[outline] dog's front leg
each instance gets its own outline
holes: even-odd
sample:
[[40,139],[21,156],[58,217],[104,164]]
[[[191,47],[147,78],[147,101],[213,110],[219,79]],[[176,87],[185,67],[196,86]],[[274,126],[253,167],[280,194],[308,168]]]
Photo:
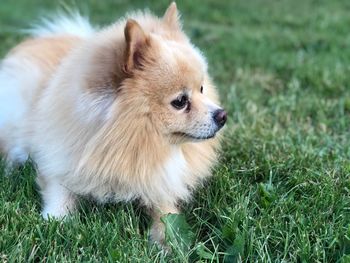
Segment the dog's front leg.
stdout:
[[178,208],[174,205],[162,205],[158,206],[152,207],[151,214],[153,221],[150,232],[150,236],[151,242],[155,242],[159,244],[164,247],[166,247],[165,238],[165,226],[163,222],[161,221],[161,217],[170,213],[175,214],[179,213],[179,212]]
[[55,179],[56,178],[44,177],[39,175],[37,178],[37,182],[40,188],[43,201],[43,206],[42,215],[44,219],[48,219],[50,216],[57,219],[61,219],[67,215],[74,210],[76,198],[74,194],[61,184],[59,180]]

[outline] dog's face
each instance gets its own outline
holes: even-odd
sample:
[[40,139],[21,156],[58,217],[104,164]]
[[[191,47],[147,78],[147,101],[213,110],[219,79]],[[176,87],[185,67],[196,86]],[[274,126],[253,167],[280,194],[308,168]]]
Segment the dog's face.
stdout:
[[[134,69],[132,73],[133,86],[144,96],[148,114],[154,124],[163,135],[167,137],[173,142],[194,141],[213,138],[226,122],[226,113],[217,103],[215,88],[211,82],[207,72],[207,64],[201,53],[191,44],[178,26],[177,15],[175,21],[168,17],[170,12],[175,12],[168,9],[163,19],[164,27],[173,30],[171,37],[155,35],[146,35],[141,27],[134,21],[127,25],[125,32],[127,40],[137,39],[138,43],[130,47],[130,40],[128,46],[130,51],[126,57],[132,60],[125,67]],[[170,28],[168,23],[174,23]],[[171,14],[174,20],[174,14]]]
[[[214,94],[215,91],[213,86],[210,82],[205,61],[200,53],[190,45],[186,45],[174,43],[166,43],[162,42],[163,47],[159,49],[162,53],[162,61],[156,75],[164,80],[155,82],[154,90],[158,99],[150,99],[151,111],[163,126],[163,132],[172,139],[179,140],[200,140],[214,137],[217,131],[225,124],[226,118],[226,113],[216,103],[217,100]],[[157,76],[153,76],[152,79],[157,79]]]

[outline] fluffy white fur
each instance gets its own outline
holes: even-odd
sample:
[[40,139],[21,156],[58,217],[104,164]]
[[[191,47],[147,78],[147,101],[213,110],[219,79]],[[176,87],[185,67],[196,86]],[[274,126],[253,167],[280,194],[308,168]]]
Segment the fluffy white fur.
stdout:
[[42,18],[40,22],[30,29],[24,31],[34,37],[48,37],[53,36],[70,34],[71,35],[78,36],[83,38],[91,36],[95,31],[94,27],[90,23],[88,19],[77,12],[73,12],[69,15],[62,13],[58,14],[53,18]]
[[24,127],[28,120],[27,116],[30,106],[29,102],[33,99],[35,87],[40,84],[39,83],[42,74],[37,66],[31,61],[25,58],[20,58],[10,57],[1,62],[0,67],[0,129],[1,139],[7,142],[3,144],[4,149],[7,154],[8,160],[11,164],[18,163],[22,163],[27,160],[29,153],[27,145],[24,141],[23,131]]

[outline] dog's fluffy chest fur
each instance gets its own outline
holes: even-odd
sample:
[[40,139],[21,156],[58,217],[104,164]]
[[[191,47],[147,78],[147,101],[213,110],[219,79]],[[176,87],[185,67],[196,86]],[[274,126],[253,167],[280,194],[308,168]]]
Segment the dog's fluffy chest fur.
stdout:
[[[165,202],[171,204],[174,200],[185,199],[189,197],[191,188],[195,185],[191,174],[192,172],[187,163],[180,147],[173,147],[162,162],[151,168],[145,167],[140,170],[134,169],[135,175],[122,175],[123,171],[116,168],[116,170],[105,174],[102,172],[97,178],[92,174],[85,174],[80,171],[80,175],[75,182],[71,177],[67,178],[67,186],[74,192],[84,195],[91,195],[102,202],[115,201],[129,201],[135,199],[140,199],[144,204],[148,206],[152,204]],[[123,180],[123,176],[128,176],[128,179]],[[135,159],[135,167],[137,162]]]

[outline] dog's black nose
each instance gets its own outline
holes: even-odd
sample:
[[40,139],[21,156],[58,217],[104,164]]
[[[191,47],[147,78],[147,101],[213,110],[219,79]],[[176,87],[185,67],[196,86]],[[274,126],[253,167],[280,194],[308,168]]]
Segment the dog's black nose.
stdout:
[[214,116],[213,117],[216,124],[220,127],[224,126],[224,125],[226,122],[227,118],[227,114],[224,110],[220,109],[221,110],[218,110],[214,112]]

